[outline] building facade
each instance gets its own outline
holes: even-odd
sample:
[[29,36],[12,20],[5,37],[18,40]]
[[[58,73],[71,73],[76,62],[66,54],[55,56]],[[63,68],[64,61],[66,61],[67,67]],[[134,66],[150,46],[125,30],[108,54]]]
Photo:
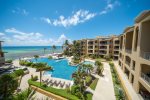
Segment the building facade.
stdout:
[[2,42],[4,41],[0,41],[0,65],[1,65],[5,63],[4,52],[2,50]]
[[120,43],[119,58],[118,62],[122,70],[125,74],[136,92],[140,94],[144,97],[145,95],[149,95],[150,97],[150,43],[150,11],[144,11],[135,19],[135,23],[134,26],[130,27],[127,27],[124,31],[119,37]]
[[99,36],[94,39],[84,39],[80,40],[81,42],[81,54],[84,55],[91,55],[95,54],[93,55],[98,55],[102,57],[109,56],[110,56],[117,60],[118,59],[119,51],[119,40],[118,36],[113,36],[103,37]]

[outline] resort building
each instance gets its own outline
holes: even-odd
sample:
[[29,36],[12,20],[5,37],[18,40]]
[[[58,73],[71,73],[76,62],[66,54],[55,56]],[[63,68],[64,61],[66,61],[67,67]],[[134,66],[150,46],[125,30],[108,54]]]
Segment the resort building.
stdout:
[[119,37],[120,42],[119,65],[126,76],[136,92],[140,94],[143,98],[149,96],[150,96],[150,43],[150,11],[145,11],[140,14],[140,15],[136,17],[134,26],[128,27],[124,30],[123,35],[122,33]]
[[119,51],[119,40],[118,36],[109,36],[105,37],[99,36],[94,39],[84,39],[80,40],[81,42],[81,54],[84,55],[93,55],[93,54],[101,56],[101,57],[110,56],[117,60],[118,59]]
[[2,51],[2,47],[1,43],[4,41],[0,41],[0,66],[1,65],[5,63],[4,52]]

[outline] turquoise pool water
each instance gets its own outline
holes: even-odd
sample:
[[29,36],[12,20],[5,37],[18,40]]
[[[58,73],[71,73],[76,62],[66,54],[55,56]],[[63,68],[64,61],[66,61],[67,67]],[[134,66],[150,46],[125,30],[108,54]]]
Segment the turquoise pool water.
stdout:
[[[68,60],[66,59],[56,60],[52,59],[50,60],[47,58],[40,58],[36,61],[38,62],[42,62],[46,63],[51,66],[53,67],[54,71],[45,71],[44,75],[45,74],[46,75],[47,74],[51,74],[52,77],[61,78],[69,80],[72,80],[72,73],[76,71],[77,70],[77,66],[72,66],[68,64]],[[36,60],[32,59],[33,62]]]

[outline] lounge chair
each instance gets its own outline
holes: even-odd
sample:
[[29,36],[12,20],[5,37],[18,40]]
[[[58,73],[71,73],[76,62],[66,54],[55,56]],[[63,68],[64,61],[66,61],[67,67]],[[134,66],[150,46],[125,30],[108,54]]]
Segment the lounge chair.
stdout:
[[60,80],[59,82],[54,85],[58,86],[61,82]]
[[55,79],[54,83],[53,81],[52,84],[49,85],[52,86],[55,84],[56,84],[57,81]]
[[65,84],[65,82],[61,83],[60,82],[60,86],[62,89]]
[[52,83],[53,80],[51,79],[47,82],[47,86],[48,85],[51,83]]

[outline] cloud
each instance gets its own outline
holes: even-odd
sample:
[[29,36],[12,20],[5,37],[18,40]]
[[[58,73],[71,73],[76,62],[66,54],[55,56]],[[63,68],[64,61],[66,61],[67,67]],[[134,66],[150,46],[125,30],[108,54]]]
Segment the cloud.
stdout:
[[[55,39],[49,38],[45,36],[44,35],[44,34],[37,32],[31,32],[29,33],[18,30],[14,28],[8,28],[10,29],[5,29],[5,33],[7,33],[7,35],[3,36],[0,37],[1,40],[5,41],[5,44],[8,45],[23,46],[21,45],[26,46],[33,46],[46,45],[44,46],[50,45],[48,46],[53,45],[62,45],[66,39],[71,40],[68,38],[63,34],[62,34],[57,38]],[[12,33],[11,35],[9,34]]]
[[0,32],[0,36],[4,36],[5,34]]
[[25,10],[27,9],[15,8],[17,9],[13,9],[12,12],[12,13],[16,14],[20,14],[26,16],[30,13],[27,11]]
[[68,27],[71,26],[75,26],[81,23],[83,23],[93,18],[98,15],[101,15],[106,14],[112,10],[117,6],[120,6],[120,2],[116,0],[117,1],[109,0],[105,0],[106,4],[106,6],[104,7],[102,11],[94,13],[91,13],[91,12],[87,10],[83,10],[81,9],[75,12],[76,11],[72,11],[72,15],[67,17],[63,16],[65,15],[61,15],[57,18],[59,19],[51,19],[47,17],[42,17],[41,20],[51,25],[58,26]]
[[43,18],[41,19],[49,24],[56,26],[61,26],[65,27],[74,26],[78,24],[83,23],[87,21],[96,16],[96,13],[90,13],[89,11],[85,10],[79,10],[76,12],[72,14],[74,15],[65,18],[63,15],[59,16],[59,18],[58,19],[54,19],[52,20],[49,18]]
[[51,24],[51,20],[48,18],[43,17],[40,19],[49,24]]
[[113,2],[110,0],[106,0],[107,5],[105,7],[99,14],[100,15],[106,14],[110,11],[114,9],[114,7],[119,6],[120,6],[120,2],[119,1],[115,1]]

